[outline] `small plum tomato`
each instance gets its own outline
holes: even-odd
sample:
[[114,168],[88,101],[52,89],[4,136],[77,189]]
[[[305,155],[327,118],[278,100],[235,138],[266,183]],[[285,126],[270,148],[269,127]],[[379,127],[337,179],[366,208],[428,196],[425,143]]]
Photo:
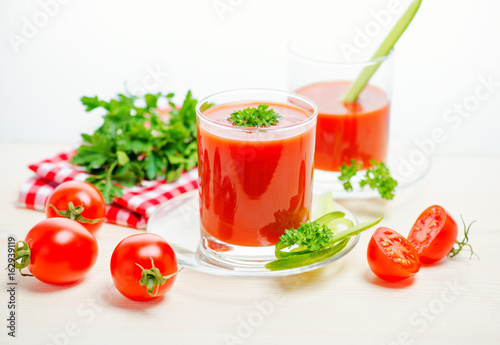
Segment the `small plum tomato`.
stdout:
[[153,299],[166,293],[173,285],[177,275],[178,269],[175,253],[168,243],[159,235],[148,233],[134,234],[123,239],[116,247],[113,252],[110,264],[112,277],[114,284],[121,294],[132,300],[139,301],[145,301]]
[[94,237],[89,231],[76,221],[64,218],[50,218],[37,223],[27,234],[24,241],[18,241],[15,246],[15,268],[20,270],[21,275],[26,275],[21,270],[26,267],[34,277],[43,282],[51,284],[67,284],[75,282],[83,278],[95,264],[98,253],[98,246]]
[[89,231],[94,234],[100,229],[105,219],[106,205],[103,197],[99,190],[93,185],[87,182],[77,181],[67,181],[57,186],[48,198],[46,206],[46,214],[47,218],[62,217],[68,218],[77,221]]

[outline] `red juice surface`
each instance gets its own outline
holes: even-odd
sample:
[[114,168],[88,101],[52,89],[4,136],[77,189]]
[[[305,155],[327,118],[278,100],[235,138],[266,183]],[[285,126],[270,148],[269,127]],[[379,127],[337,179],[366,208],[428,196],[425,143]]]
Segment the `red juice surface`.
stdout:
[[204,116],[220,125],[213,125],[202,120],[198,120],[198,144],[200,191],[200,210],[202,231],[223,242],[243,246],[266,246],[276,244],[285,229],[298,227],[301,223],[309,219],[312,192],[311,187],[313,170],[315,130],[313,125],[289,126],[308,120],[308,113],[295,106],[280,104],[266,103],[282,116],[276,126],[261,128],[267,132],[246,131],[240,127],[235,127],[226,120],[232,112],[249,107],[257,107],[260,103],[242,103],[212,107],[204,112]]
[[370,160],[385,161],[388,143],[389,121],[389,111],[390,105],[385,92],[371,85],[366,86],[355,103],[348,104],[341,101],[351,82],[341,81],[316,83],[306,86],[296,91],[296,93],[306,96],[315,102],[318,107],[318,114],[316,134],[315,169],[331,171],[339,171],[342,164],[350,164],[351,160],[362,161],[364,167],[371,167]]

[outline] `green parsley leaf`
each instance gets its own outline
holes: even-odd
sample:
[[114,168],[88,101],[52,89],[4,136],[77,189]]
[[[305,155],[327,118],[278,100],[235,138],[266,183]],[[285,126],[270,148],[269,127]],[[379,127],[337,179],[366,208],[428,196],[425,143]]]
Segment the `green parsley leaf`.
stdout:
[[[372,189],[377,190],[382,198],[389,200],[393,199],[395,193],[395,189],[398,183],[391,175],[387,166],[382,162],[377,162],[374,159],[370,160],[372,167],[366,170],[365,174],[358,183],[361,188],[368,186]],[[352,159],[351,165],[343,164],[340,169],[341,174],[338,178],[343,184],[345,191],[352,191],[353,188],[351,180],[362,168],[362,164],[353,160]]]
[[242,110],[236,111],[230,114],[228,121],[236,126],[249,127],[267,127],[276,125],[281,115],[276,112],[272,109],[268,109],[270,105],[264,105],[260,104],[257,108],[253,108],[249,107]]

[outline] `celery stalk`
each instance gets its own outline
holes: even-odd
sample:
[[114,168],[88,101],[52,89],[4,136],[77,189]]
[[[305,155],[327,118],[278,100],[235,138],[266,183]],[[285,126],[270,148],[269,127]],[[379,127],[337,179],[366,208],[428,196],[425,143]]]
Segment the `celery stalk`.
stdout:
[[327,192],[322,194],[318,196],[318,200],[317,204],[318,204],[316,211],[315,211],[313,219],[317,219],[326,214],[335,211],[335,203],[331,192]]
[[[419,8],[422,0],[413,0],[406,12],[402,16],[379,47],[372,57],[371,62],[387,55],[391,50],[402,34],[406,29],[412,20]],[[363,89],[380,65],[382,61],[380,61],[364,68],[358,77],[350,86],[343,99],[343,102],[350,103],[354,103]]]

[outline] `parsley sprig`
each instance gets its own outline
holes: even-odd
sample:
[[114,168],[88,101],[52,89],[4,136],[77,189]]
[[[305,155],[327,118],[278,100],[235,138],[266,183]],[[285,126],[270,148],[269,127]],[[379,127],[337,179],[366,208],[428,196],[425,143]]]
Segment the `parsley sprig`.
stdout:
[[326,225],[315,222],[308,221],[303,223],[296,229],[287,229],[284,234],[280,237],[280,241],[283,246],[288,247],[294,245],[296,245],[301,248],[307,248],[312,251],[317,250],[329,244],[332,233]]
[[[197,102],[189,90],[181,108],[177,109],[172,100],[174,93],[162,94],[147,94],[141,98],[131,95],[119,94],[116,98],[109,101],[102,100],[97,97],[82,97],[81,101],[88,112],[98,108],[105,108],[104,123],[92,134],[82,134],[83,144],[76,150],[76,154],[72,159],[71,163],[84,167],[87,172],[92,175],[87,180],[95,185],[102,193],[106,203],[111,203],[114,197],[119,197],[123,195],[122,186],[133,186],[146,179],[153,180],[159,178],[164,178],[169,182],[177,179],[183,171],[191,169],[197,165],[196,119],[195,107]],[[157,109],[158,100],[163,97],[167,99],[171,107],[168,120],[164,119]]]
[[[377,162],[373,159],[369,161],[372,165],[372,167],[367,169],[363,178],[359,181],[359,185],[362,189],[366,186],[378,191],[382,198],[389,200],[393,199],[395,193],[395,189],[398,183],[391,175],[387,166],[382,162]],[[345,191],[353,191],[353,186],[351,180],[363,167],[361,163],[354,160],[352,160],[350,166],[344,163],[340,168],[341,175],[338,178],[343,184]]]
[[281,115],[273,110],[274,109],[269,109],[269,105],[264,105],[260,104],[257,108],[253,107],[254,108],[250,107],[240,110],[231,113],[228,119],[229,122],[236,126],[249,127],[267,127],[276,125]]

